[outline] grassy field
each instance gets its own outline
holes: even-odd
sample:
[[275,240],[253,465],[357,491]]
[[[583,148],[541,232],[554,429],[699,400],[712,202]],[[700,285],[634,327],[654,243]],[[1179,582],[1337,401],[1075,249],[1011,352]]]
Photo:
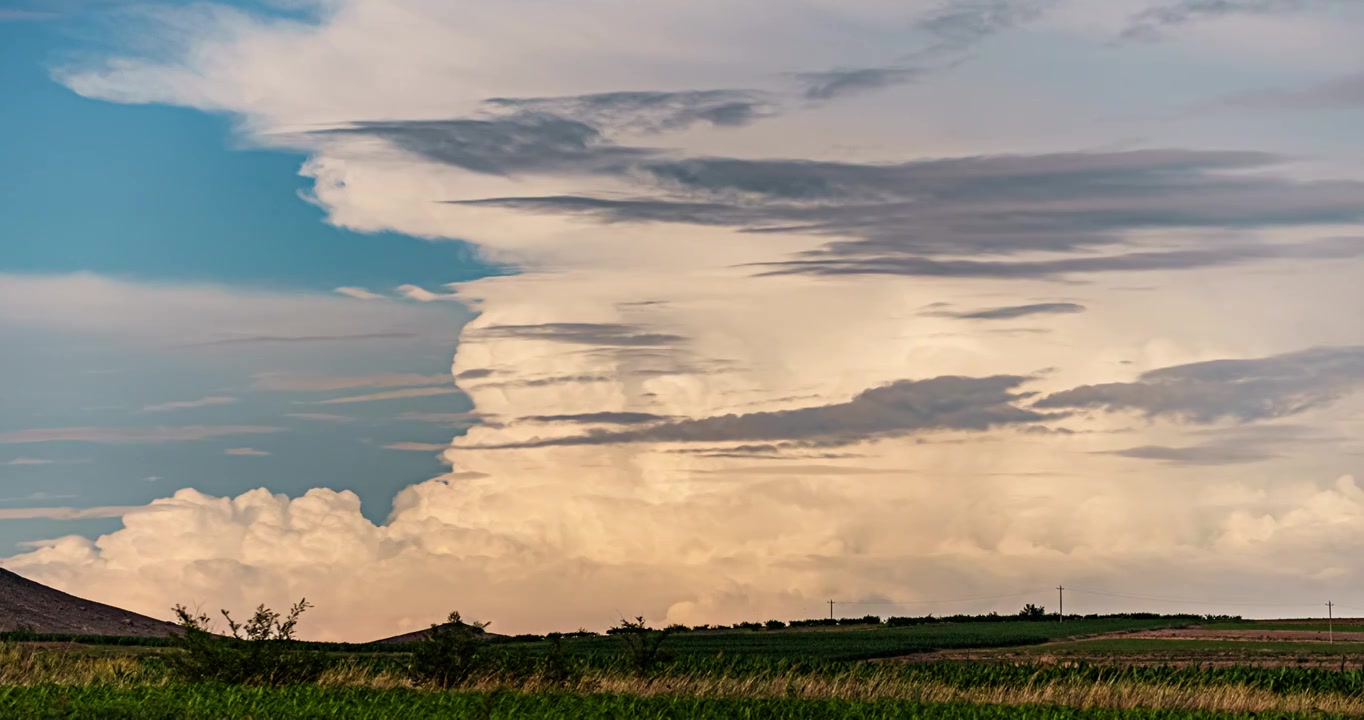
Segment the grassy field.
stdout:
[[[42,642],[0,643],[0,718],[63,717],[116,718],[282,718],[325,717],[840,718],[1133,718],[1312,717],[1364,715],[1364,643],[1122,637],[1122,633],[1189,625],[1188,619],[1112,618],[1061,623],[1008,621],[927,624],[908,627],[881,626],[685,632],[666,638],[664,656],[647,670],[632,665],[624,636],[572,637],[556,649],[542,640],[480,642],[479,665],[447,690],[430,685],[408,672],[412,645],[349,652],[332,645],[290,645],[326,662],[322,673],[282,688],[187,680],[173,671],[176,648]],[[1274,623],[1238,623],[1234,629],[1266,629]]]
[[[68,718],[95,720],[127,720],[215,719],[223,717],[292,720],[299,718],[351,718],[358,720],[423,717],[496,719],[529,718],[580,718],[584,720],[679,720],[692,718],[762,720],[883,720],[916,718],[924,720],[1157,720],[1161,719],[1220,720],[1264,718],[1253,714],[1130,708],[1064,708],[1055,706],[871,701],[781,699],[742,699],[558,693],[423,693],[414,691],[326,690],[308,687],[280,689],[187,686],[172,688],[42,687],[30,688],[0,688],[0,717],[17,719]],[[1318,714],[1278,715],[1275,717],[1346,717]]]

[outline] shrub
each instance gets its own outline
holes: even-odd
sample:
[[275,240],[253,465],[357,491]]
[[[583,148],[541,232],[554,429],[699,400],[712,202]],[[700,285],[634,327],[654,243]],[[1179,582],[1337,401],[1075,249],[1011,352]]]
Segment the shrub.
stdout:
[[414,649],[409,667],[409,675],[417,683],[431,685],[440,688],[449,688],[462,683],[489,664],[490,657],[485,651],[485,641],[479,637],[487,623],[470,624],[463,622],[458,612],[451,612],[445,624],[433,624]]
[[570,654],[561,634],[553,633],[548,636],[546,652],[540,658],[538,673],[541,679],[554,684],[567,685],[577,682],[582,676],[582,662]]
[[178,605],[173,608],[181,629],[179,635],[172,635],[172,642],[184,652],[168,657],[168,667],[176,676],[191,682],[211,681],[248,685],[283,685],[315,681],[328,666],[327,657],[320,652],[301,649],[295,637],[295,629],[302,613],[312,606],[303,598],[284,616],[260,604],[250,619],[243,623],[236,622],[225,609],[221,611],[232,637],[214,634],[210,618],[205,614],[193,615],[184,606]]
[[740,630],[760,630],[763,628],[762,624],[755,622],[740,622],[733,625],[731,629]]
[[645,622],[643,616],[639,616],[633,621],[622,619],[620,624],[608,630],[608,634],[619,635],[625,640],[625,655],[633,670],[642,676],[652,673],[668,657],[661,647],[671,632],[666,629],[660,631],[649,628]]
[[1025,620],[1031,620],[1033,621],[1046,619],[1045,607],[1027,603],[1019,613],[1019,618]]
[[774,619],[766,621],[763,625],[766,630],[772,630],[783,629],[787,627],[786,623],[779,620]]

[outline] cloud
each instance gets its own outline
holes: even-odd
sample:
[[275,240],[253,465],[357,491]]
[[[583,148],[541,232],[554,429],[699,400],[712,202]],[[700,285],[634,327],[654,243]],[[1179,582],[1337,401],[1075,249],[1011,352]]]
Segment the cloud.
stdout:
[[455,376],[455,380],[472,380],[485,378],[496,374],[496,370],[485,368],[475,368],[462,371]]
[[309,404],[324,405],[345,404],[425,397],[455,394],[460,392],[457,388],[450,387],[446,388],[416,388],[336,398],[318,401],[313,401]]
[[142,412],[164,412],[237,403],[237,399],[233,397],[221,396],[210,396],[191,401],[177,401],[144,406]]
[[447,294],[434,293],[414,285],[407,284],[397,287],[396,291],[403,297],[420,302],[449,301],[457,301],[460,299],[458,295],[453,293]]
[[363,334],[337,335],[263,336],[254,336],[229,338],[185,345],[185,347],[203,347],[233,345],[306,343],[333,342],[342,342],[397,339],[408,339],[416,336],[411,333],[367,333]]
[[1168,367],[1143,373],[1136,382],[1120,382],[1083,386],[1049,395],[1034,405],[1040,408],[1095,408],[1113,411],[1138,411],[1150,417],[1167,417],[1190,422],[1208,423],[1227,418],[1244,422],[1296,415],[1334,402],[1364,385],[1364,346],[1318,348],[1262,358],[1216,360]]
[[432,423],[462,425],[478,422],[482,416],[476,412],[453,413],[436,413],[406,412],[399,415],[394,419],[401,421],[427,422]]
[[[748,233],[830,237],[827,245],[770,265],[790,274],[889,274],[972,277],[1043,277],[1094,272],[1174,270],[1288,257],[1337,258],[1359,253],[1358,244],[1347,238],[1284,246],[1225,240],[1211,248],[1204,242],[1180,248],[1175,242],[1183,235],[1210,229],[1252,230],[1354,223],[1364,220],[1364,181],[1294,181],[1265,172],[1284,160],[1261,152],[1143,150],[1123,152],[971,157],[884,164],[707,158],[644,162],[623,173],[654,186],[654,196],[629,198],[552,195],[495,197],[451,202],[458,205],[585,217],[605,223],[670,223],[733,228]],[[1142,248],[1139,232],[1166,231],[1158,249]],[[1054,259],[1017,261],[997,257],[1033,252],[1062,253]],[[1093,256],[1095,249],[1110,249],[1109,255]]]
[[84,508],[64,507],[4,508],[0,508],[0,519],[11,520],[43,519],[48,520],[68,520],[114,518],[126,517],[131,514],[148,512],[147,506],[98,506]]
[[344,423],[354,422],[354,418],[343,415],[327,413],[286,413],[284,417],[323,422]]
[[1072,314],[1085,312],[1085,306],[1076,303],[1064,302],[1052,302],[990,308],[981,310],[965,312],[935,311],[928,314],[974,320],[1006,320],[1035,315],[1048,314]]
[[507,175],[566,171],[579,173],[607,170],[624,162],[653,154],[651,150],[616,146],[605,139],[598,129],[586,123],[541,113],[523,113],[494,119],[471,119],[362,122],[343,128],[314,131],[317,136],[343,137],[348,136],[371,137],[385,141],[400,149],[438,162],[489,175]]
[[408,387],[435,385],[451,385],[452,377],[448,374],[384,373],[356,376],[344,376],[286,373],[262,373],[254,376],[251,386],[254,390],[300,392],[315,392],[367,388]]
[[143,347],[221,347],[255,345],[299,345],[384,340],[422,341],[438,338],[447,344],[450,328],[460,326],[470,315],[458,304],[428,306],[399,303],[361,303],[328,293],[277,292],[206,285],[169,285],[129,282],[86,273],[64,275],[0,274],[0,329],[28,328],[65,334],[87,336]]
[[0,22],[38,21],[55,19],[61,16],[55,13],[15,9],[0,9]]
[[16,466],[27,466],[52,464],[54,461],[46,459],[20,457],[8,461],[5,465]]
[[1332,109],[1348,109],[1364,107],[1364,72],[1340,78],[1298,90],[1282,90],[1244,94],[1227,100],[1227,105],[1236,108],[1309,110]]
[[673,334],[650,332],[628,324],[610,323],[546,323],[535,325],[496,325],[477,329],[477,336],[484,338],[516,338],[558,343],[585,345],[600,347],[655,347],[672,345],[684,342],[686,338]]
[[388,444],[381,446],[385,449],[402,451],[425,452],[438,452],[450,449],[449,443],[430,443],[408,442],[397,442]]
[[831,70],[816,72],[796,73],[795,79],[804,86],[804,97],[813,100],[829,100],[852,94],[905,84],[922,76],[924,70],[914,68],[887,66]]
[[195,426],[139,428],[81,427],[18,430],[0,433],[0,444],[26,444],[50,442],[82,442],[110,444],[185,442],[222,437],[283,432],[284,428],[268,426],[242,425],[222,426]]
[[804,87],[804,97],[811,100],[826,101],[854,94],[911,83],[932,72],[944,70],[959,62],[966,51],[990,37],[1036,19],[1054,2],[1049,0],[958,0],[942,4],[921,17],[914,24],[914,28],[933,39],[929,46],[907,54],[896,63],[854,68],[840,68],[818,72],[793,73],[793,77]]
[[1192,433],[1192,437],[1200,442],[1183,446],[1148,445],[1112,451],[1107,454],[1136,459],[1154,460],[1173,465],[1198,466],[1221,466],[1247,464],[1280,458],[1286,452],[1308,450],[1307,446],[1342,442],[1343,438],[1322,436],[1311,428],[1302,426],[1272,426],[1252,426]]
[[670,418],[650,413],[634,412],[596,412],[592,413],[550,415],[536,415],[520,418],[524,421],[548,423],[562,422],[590,424],[612,424],[623,425],[644,424],[662,421]]
[[1132,17],[1122,34],[1123,38],[1134,40],[1154,40],[1163,37],[1169,30],[1196,22],[1237,15],[1269,15],[1289,13],[1316,7],[1325,7],[1336,0],[1176,0],[1175,2],[1146,9]]
[[1013,404],[1029,395],[1011,392],[1026,380],[1012,375],[977,378],[946,376],[918,381],[904,380],[882,387],[865,390],[846,402],[795,409],[674,421],[638,430],[596,431],[583,435],[490,446],[485,449],[498,449],[650,442],[732,442],[789,440],[816,441],[826,444],[849,444],[877,438],[934,430],[985,430],[996,426],[1036,422],[1049,417]]
[[721,127],[735,127],[745,125],[776,111],[772,97],[761,90],[714,90],[662,92],[656,91],[626,91],[572,96],[529,98],[493,98],[485,101],[490,105],[500,108],[570,119],[593,127],[644,133],[654,133],[679,130],[699,124]]
[[225,454],[233,456],[248,456],[253,457],[268,456],[272,453],[246,447],[234,448],[226,450]]
[[333,292],[355,299],[366,300],[380,300],[387,299],[385,296],[372,292],[364,288],[356,287],[336,287]]

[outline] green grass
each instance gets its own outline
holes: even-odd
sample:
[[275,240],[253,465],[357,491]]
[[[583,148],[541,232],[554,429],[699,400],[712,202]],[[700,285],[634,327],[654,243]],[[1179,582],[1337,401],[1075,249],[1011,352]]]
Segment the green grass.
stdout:
[[[932,704],[892,701],[870,702],[787,699],[762,700],[550,694],[488,693],[427,693],[405,690],[323,690],[309,686],[284,689],[240,688],[206,685],[159,688],[63,687],[0,688],[0,718],[99,720],[186,720],[230,718],[284,720],[307,718],[348,718],[356,720],[427,717],[496,719],[527,718],[557,718],[653,720],[697,718],[760,720],[888,720],[894,718],[918,718],[926,720],[1063,720],[1155,720],[1159,719],[1222,720],[1265,718],[1261,715],[1185,711],[1084,709],[1043,706]],[[1313,713],[1314,718],[1331,717]]]
[[[985,623],[940,624],[905,627],[880,627],[832,632],[825,630],[736,631],[713,633],[679,633],[669,638],[665,646],[673,655],[730,655],[817,660],[858,660],[900,656],[943,650],[1015,647],[1040,644],[1064,638],[1174,626],[1181,623],[1169,620],[1096,619],[1069,621],[1065,623],[1016,621]],[[567,643],[574,653],[612,655],[620,652],[623,642],[615,636],[573,639]]]
[[1123,655],[1216,653],[1246,656],[1258,654],[1299,655],[1305,654],[1348,655],[1358,655],[1364,658],[1364,642],[1337,642],[1333,644],[1313,642],[1260,641],[1134,638],[1105,638],[1052,644],[1042,648],[1030,648],[1029,652],[1098,655]]
[[[1267,630],[1302,631],[1318,631],[1324,633],[1331,629],[1326,621],[1307,623],[1291,623],[1268,621],[1261,622],[1251,621],[1212,623],[1199,626],[1209,630]],[[1357,624],[1345,625],[1337,623],[1334,627],[1334,633],[1364,633],[1364,625]]]

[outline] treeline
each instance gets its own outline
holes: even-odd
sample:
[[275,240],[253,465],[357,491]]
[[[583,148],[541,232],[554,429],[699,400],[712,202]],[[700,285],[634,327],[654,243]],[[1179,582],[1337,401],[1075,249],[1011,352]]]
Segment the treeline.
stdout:
[[[1018,614],[942,615],[880,617],[874,614],[857,617],[803,619],[787,621],[774,619],[763,622],[740,622],[732,624],[670,625],[665,629],[670,633],[757,631],[773,631],[790,629],[863,626],[907,627],[924,625],[1017,622],[1059,622],[1058,616],[1035,606],[1029,606]],[[65,642],[92,645],[167,647],[177,645],[177,640],[170,637],[126,637],[95,635],[38,633],[23,628],[0,633],[0,642]],[[1065,620],[1166,620],[1180,622],[1239,622],[1243,618],[1238,615],[1135,613],[1113,613],[1109,614],[1066,614]],[[351,643],[296,641],[299,646],[323,652],[370,653],[410,652],[415,643]],[[482,641],[494,644],[540,642],[547,640],[610,636],[631,632],[623,627],[616,627],[600,633],[582,629],[568,633],[524,634],[511,636],[487,635]]]

